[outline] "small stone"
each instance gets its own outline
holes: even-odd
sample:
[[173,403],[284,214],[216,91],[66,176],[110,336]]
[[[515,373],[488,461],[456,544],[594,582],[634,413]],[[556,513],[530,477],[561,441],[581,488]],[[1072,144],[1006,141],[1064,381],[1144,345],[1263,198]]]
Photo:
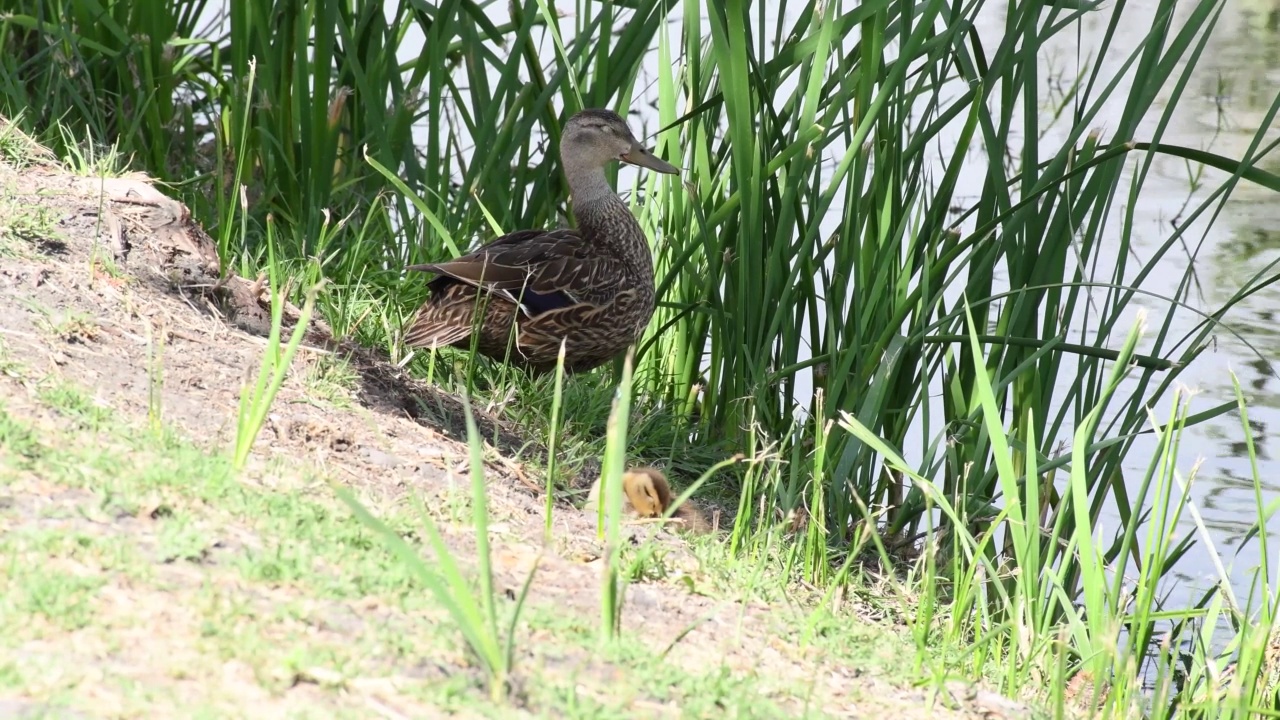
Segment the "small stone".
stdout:
[[366,446],[361,448],[360,454],[365,461],[376,466],[389,468],[398,466],[404,464],[403,460],[396,456],[378,449]]

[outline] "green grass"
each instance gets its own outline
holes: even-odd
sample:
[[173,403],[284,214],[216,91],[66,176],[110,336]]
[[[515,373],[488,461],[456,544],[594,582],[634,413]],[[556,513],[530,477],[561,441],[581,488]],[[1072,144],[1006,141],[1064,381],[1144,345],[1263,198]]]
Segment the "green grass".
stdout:
[[517,624],[537,568],[537,560],[529,573],[512,612],[509,626],[501,627],[498,620],[489,539],[489,520],[481,446],[474,420],[468,406],[466,417],[470,456],[473,520],[479,566],[479,588],[473,591],[443,540],[435,522],[424,511],[421,515],[435,556],[435,569],[428,565],[417,551],[388,526],[376,518],[345,488],[338,488],[338,494],[364,524],[380,535],[390,551],[429,589],[441,606],[447,609],[455,625],[463,634],[470,649],[483,665],[492,700],[497,704],[506,700],[511,692],[510,681],[513,671]]
[[[264,270],[297,301],[324,279],[315,309],[337,333],[379,349],[444,389],[466,394],[554,450],[554,458],[525,453],[550,488],[584,468],[644,462],[665,465],[683,486],[738,452],[746,458],[706,480],[705,493],[737,511],[722,568],[745,594],[785,595],[789,582],[809,582],[830,598],[868,557],[893,569],[918,648],[951,646],[957,659],[927,671],[993,677],[1011,694],[1084,672],[1113,681],[1106,712],[1122,714],[1151,700],[1153,716],[1188,715],[1187,694],[1138,692],[1139,661],[1149,652],[1148,673],[1172,683],[1173,659],[1152,641],[1167,629],[1192,644],[1192,688],[1212,655],[1237,652],[1243,677],[1258,672],[1259,645],[1240,631],[1226,651],[1201,642],[1206,624],[1270,625],[1275,601],[1267,567],[1244,604],[1215,593],[1193,608],[1161,608],[1159,594],[1194,536],[1167,536],[1187,506],[1177,450],[1181,428],[1245,409],[1245,398],[1190,412],[1173,389],[1217,333],[1230,332],[1230,308],[1274,283],[1276,266],[1264,267],[1185,333],[1174,316],[1190,311],[1195,267],[1189,264],[1173,298],[1151,298],[1141,286],[1203,215],[1217,216],[1241,180],[1280,191],[1280,178],[1256,166],[1276,145],[1266,139],[1279,99],[1240,158],[1178,145],[1165,136],[1226,3],[1212,0],[1174,1],[1086,9],[1070,3],[782,3],[779,24],[765,25],[761,3],[646,0],[619,5],[581,1],[563,18],[538,0],[517,3],[507,21],[491,23],[477,5],[349,2],[276,10],[232,0],[226,36],[200,37],[197,2],[107,3],[100,18],[66,0],[23,0],[0,23],[0,114],[16,119],[0,130],[0,153],[35,156],[9,127],[39,138],[85,173],[118,172],[122,158],[168,182],[218,242],[224,266],[251,277]],[[581,106],[627,107],[653,96],[657,152],[686,170],[679,182],[649,176],[628,191],[654,247],[661,305],[636,353],[625,417],[609,420],[622,365],[555,385],[450,350],[408,358],[398,332],[425,292],[420,279],[401,276],[403,266],[451,256],[496,231],[555,224],[567,201],[553,151],[564,118]],[[1137,207],[1155,161],[1185,159],[1201,197],[1139,266],[1131,249]],[[1087,17],[1109,23],[1094,55],[1125,59],[1116,75],[1084,63],[1063,95],[1045,94],[1037,58],[1055,38],[1071,38]],[[293,548],[253,564],[264,577],[300,578],[314,549]],[[1159,423],[1162,451],[1139,477],[1125,470],[1136,439]],[[411,28],[427,36],[423,51],[399,64],[394,51]],[[1140,302],[1150,306],[1145,334],[1120,341]],[[246,403],[247,432],[270,407],[269,391]],[[1104,506],[1128,521],[1105,536],[1093,531]],[[980,12],[1003,19],[1003,33],[971,33]],[[1130,560],[1141,568],[1134,596],[1121,580]],[[605,636],[619,605],[606,595],[601,626]],[[1155,419],[1147,409],[1171,400],[1178,415]],[[1043,138],[1052,125],[1059,143],[1019,143],[1009,138]],[[1259,493],[1259,528],[1276,508]],[[656,56],[658,72],[649,88],[643,60]],[[254,432],[245,434],[236,464],[246,463]],[[91,426],[91,410],[64,409]],[[1245,714],[1244,704],[1209,710]],[[13,242],[0,228],[0,255]]]
[[[82,389],[15,364],[15,373],[35,383],[5,385],[0,406],[0,523],[6,528],[0,547],[8,561],[0,570],[0,617],[13,631],[0,644],[31,661],[0,668],[4,686],[21,697],[77,708],[96,692],[126,714],[205,706],[214,714],[235,712],[237,692],[282,699],[298,681],[328,693],[338,716],[359,716],[361,707],[338,699],[354,683],[375,683],[427,660],[449,666],[451,676],[394,685],[399,701],[500,717],[508,701],[503,693],[490,697],[467,660],[459,622],[446,611],[413,559],[426,552],[420,531],[434,536],[432,568],[451,553],[440,543],[459,534],[449,509],[368,495],[363,503],[378,510],[380,533],[417,538],[393,556],[366,526],[373,519],[352,517],[311,468],[255,459],[239,472],[226,448],[201,449],[166,429],[116,412],[107,417]],[[493,636],[521,661],[512,666],[521,705],[583,718],[626,717],[630,700],[674,706],[695,717],[724,711],[735,717],[789,717],[796,689],[781,681],[733,670],[695,653],[692,667],[671,662],[700,650],[679,642],[664,651],[639,641],[625,621],[603,652],[596,652],[599,625],[554,603],[514,601],[455,567],[450,585],[455,593],[465,587],[502,632]],[[817,645],[829,654],[852,643],[874,655],[848,658],[908,685],[897,637],[878,629],[857,631],[829,622]],[[697,550],[717,568],[733,567],[733,558],[708,541]],[[475,475],[470,513],[485,518],[484,475]],[[128,660],[104,663],[101,655],[80,656],[80,648],[101,647]],[[184,681],[220,677],[192,698],[182,690]],[[718,595],[734,587],[707,576],[701,590]],[[785,633],[790,610],[779,608],[776,631]],[[671,575],[659,557],[648,560],[656,575]],[[42,681],[59,666],[67,667],[54,687]]]
[[0,192],[0,256],[24,254],[32,254],[30,240],[54,240],[58,237],[54,227],[58,218],[47,209],[18,203],[13,200],[9,192]]

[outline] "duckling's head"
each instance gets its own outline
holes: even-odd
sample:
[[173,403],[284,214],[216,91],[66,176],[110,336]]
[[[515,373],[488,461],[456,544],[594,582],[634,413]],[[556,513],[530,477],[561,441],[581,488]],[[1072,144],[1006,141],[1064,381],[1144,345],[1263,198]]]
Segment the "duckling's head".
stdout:
[[638,467],[624,472],[622,480],[624,492],[637,514],[642,517],[660,517],[672,503],[672,495],[669,484],[662,472],[653,467]]
[[602,168],[613,161],[620,161],[666,174],[679,174],[678,169],[654,155],[635,138],[623,118],[613,111],[602,109],[584,109],[571,117],[564,128],[560,150],[562,161],[570,173]]

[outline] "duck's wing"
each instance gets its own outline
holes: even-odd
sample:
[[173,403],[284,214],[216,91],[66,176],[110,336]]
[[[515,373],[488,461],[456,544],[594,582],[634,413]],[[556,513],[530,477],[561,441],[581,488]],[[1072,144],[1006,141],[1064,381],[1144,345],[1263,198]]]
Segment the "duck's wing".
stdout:
[[446,262],[410,266],[406,269],[431,272],[495,293],[519,305],[526,315],[534,316],[550,311],[583,304],[599,304],[618,292],[618,278],[624,273],[621,263],[594,251],[576,229],[561,228],[553,230],[523,230],[507,234],[470,253]]

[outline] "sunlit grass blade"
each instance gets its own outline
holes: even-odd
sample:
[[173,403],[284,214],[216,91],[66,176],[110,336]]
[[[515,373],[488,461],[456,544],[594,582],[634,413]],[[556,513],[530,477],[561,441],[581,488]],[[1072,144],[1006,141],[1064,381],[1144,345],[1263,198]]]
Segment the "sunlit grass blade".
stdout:
[[558,466],[557,459],[557,443],[561,425],[563,392],[564,366],[566,347],[565,342],[562,340],[558,354],[556,368],[547,442],[547,467],[545,491],[545,508],[544,543],[550,543],[553,525],[555,479],[557,475]]
[[472,497],[473,525],[477,548],[479,590],[474,592],[441,536],[435,522],[427,511],[419,512],[436,561],[436,568],[428,567],[417,550],[411,546],[397,533],[375,517],[345,488],[337,487],[337,492],[359,520],[377,533],[388,547],[429,590],[446,610],[486,670],[491,697],[496,701],[504,701],[509,690],[508,684],[514,661],[515,633],[542,556],[535,562],[515,602],[504,643],[501,637],[492,572],[492,555],[489,544],[488,502],[485,478],[482,444],[469,404],[465,404]]
[[620,628],[625,579],[619,571],[622,509],[624,500],[621,480],[626,467],[632,383],[632,356],[629,350],[625,360],[621,379],[615,391],[612,411],[609,416],[600,487],[602,501],[598,503],[597,534],[606,540],[601,573],[601,612],[600,641],[602,645],[612,642]]
[[255,440],[265,421],[275,397],[280,388],[307,331],[323,281],[307,289],[304,304],[299,314],[287,345],[281,348],[281,336],[286,290],[274,281],[270,286],[272,318],[270,333],[263,351],[261,366],[255,383],[251,386],[246,382],[241,391],[233,452],[233,465],[238,470],[243,468],[247,462]]

